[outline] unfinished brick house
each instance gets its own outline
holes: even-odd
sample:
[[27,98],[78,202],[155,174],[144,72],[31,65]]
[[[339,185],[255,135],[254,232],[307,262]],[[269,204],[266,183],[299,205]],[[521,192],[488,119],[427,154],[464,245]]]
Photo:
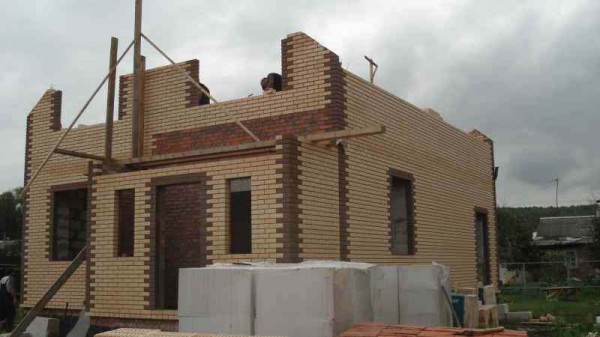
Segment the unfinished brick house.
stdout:
[[[282,40],[282,90],[214,104],[202,104],[202,93],[172,65],[144,71],[142,130],[137,136],[139,155],[132,157],[132,75],[121,76],[118,93],[118,117],[113,126],[111,164],[103,163],[106,124],[83,126],[71,130],[60,148],[66,150],[53,156],[26,194],[23,307],[32,307],[85,245],[89,247],[88,259],[45,308],[62,313],[67,302],[70,309],[78,309],[88,302],[93,324],[105,326],[154,326],[174,330],[177,322],[177,269],[221,262],[252,261],[294,262],[316,259],[359,261],[386,264],[442,263],[451,267],[453,285],[472,286],[479,280],[497,283],[494,162],[492,141],[478,131],[466,133],[445,122],[436,111],[417,107],[343,69],[337,55],[303,33],[294,33]],[[25,177],[27,181],[61,134],[61,91],[47,90],[28,116]],[[203,79],[198,59],[179,64],[197,81]],[[98,156],[93,160],[65,155],[70,151]],[[261,140],[256,141],[235,122],[240,121]]]

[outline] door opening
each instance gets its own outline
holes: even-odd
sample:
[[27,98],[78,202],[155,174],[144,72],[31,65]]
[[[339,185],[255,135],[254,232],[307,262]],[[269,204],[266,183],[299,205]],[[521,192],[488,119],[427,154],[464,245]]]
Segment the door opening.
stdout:
[[186,184],[178,184],[157,186],[156,191],[156,271],[156,309],[177,309],[178,297],[178,277],[180,268],[199,267],[203,266],[206,259],[201,246],[202,240],[202,210],[204,194],[200,183],[190,183]]
[[491,279],[490,275],[489,250],[488,227],[488,217],[487,213],[477,212],[476,215],[475,231],[476,241],[476,254],[477,276],[478,280],[484,285],[490,284]]

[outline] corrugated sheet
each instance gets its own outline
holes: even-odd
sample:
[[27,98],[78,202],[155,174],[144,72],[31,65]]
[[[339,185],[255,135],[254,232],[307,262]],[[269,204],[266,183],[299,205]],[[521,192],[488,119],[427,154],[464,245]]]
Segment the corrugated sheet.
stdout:
[[580,238],[589,237],[591,234],[592,222],[593,216],[569,216],[565,217],[548,217],[540,218],[540,220],[537,231],[537,236],[542,237],[546,239],[551,238]]

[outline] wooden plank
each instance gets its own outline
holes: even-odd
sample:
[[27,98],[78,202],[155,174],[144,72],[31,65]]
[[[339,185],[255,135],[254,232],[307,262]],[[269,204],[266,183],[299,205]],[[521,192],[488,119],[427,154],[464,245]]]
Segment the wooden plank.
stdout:
[[69,150],[57,148],[53,151],[59,154],[71,156],[81,158],[103,161],[105,160],[105,157],[91,154],[84,153],[76,151]]
[[504,331],[504,327],[494,327],[496,328],[478,329],[466,329],[461,332],[460,335],[469,336],[473,336],[491,334],[496,332],[500,332]]
[[19,323],[11,333],[9,337],[20,337],[29,325],[40,313],[52,298],[75,272],[80,265],[86,260],[87,246],[82,249],[71,263],[54,283],[50,287],[42,297],[26,315]]
[[[215,103],[220,103],[216,99],[195,80],[182,68],[177,64],[153,42],[149,38],[143,34],[141,34],[144,39],[174,66],[180,71],[182,75],[188,79],[192,84]],[[255,142],[259,142],[260,140],[255,134],[244,125],[241,121],[234,117],[234,122],[248,134]]]
[[275,146],[275,141],[262,141],[260,142],[246,143],[233,146],[226,146],[195,150],[159,155],[154,155],[129,159],[125,160],[116,161],[117,163],[122,165],[143,164],[168,160],[180,159],[205,156],[217,154],[223,154],[233,152],[247,151],[267,148]]
[[311,134],[299,137],[299,141],[316,142],[326,141],[343,138],[348,138],[361,137],[370,135],[381,134],[385,132],[385,126],[372,126],[368,127],[354,129],[347,129],[338,131],[334,131]]
[[109,68],[108,91],[107,96],[106,119],[105,137],[104,166],[106,167],[110,166],[110,162],[112,157],[112,139],[113,131],[114,109],[115,94],[116,74],[115,66],[117,59],[118,39],[112,36],[111,40],[111,44],[109,60]]
[[[110,71],[104,78],[84,105],[66,130],[62,134],[54,146],[49,152],[33,175],[25,185],[18,197],[18,199],[21,199],[29,189],[31,185],[36,178],[55,152],[55,151],[65,138],[66,136],[72,129],[83,113],[104,84],[109,78]],[[131,42],[124,52],[119,58],[113,68],[116,68],[123,58],[135,43]]]
[[[479,314],[480,326],[486,328],[497,327],[499,324],[497,305],[491,304],[489,305],[485,305],[479,306]],[[491,322],[490,320],[491,317]]]
[[134,66],[133,92],[132,113],[132,144],[131,142],[132,157],[138,157],[139,153],[139,144],[138,146],[139,138],[139,111],[141,95],[141,35],[142,13],[142,0],[135,0],[135,12],[134,35],[134,58],[133,62]]

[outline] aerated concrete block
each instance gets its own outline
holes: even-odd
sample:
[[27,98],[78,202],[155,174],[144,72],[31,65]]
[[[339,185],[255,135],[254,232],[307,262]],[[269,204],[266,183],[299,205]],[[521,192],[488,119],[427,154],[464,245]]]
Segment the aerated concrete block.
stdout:
[[500,321],[503,322],[506,320],[506,316],[509,311],[509,306],[507,303],[497,304],[498,316]]
[[398,324],[400,315],[399,310],[399,295],[398,272],[398,267],[392,266],[375,266],[370,269],[371,275],[371,296],[373,311],[373,320],[376,322],[380,322],[388,324]]
[[36,317],[26,330],[25,333],[30,335],[32,337],[58,337],[59,331],[59,320],[55,318],[43,317]]
[[520,323],[529,321],[532,317],[532,312],[530,311],[523,311],[519,312],[507,312],[506,315],[506,322],[509,323]]

